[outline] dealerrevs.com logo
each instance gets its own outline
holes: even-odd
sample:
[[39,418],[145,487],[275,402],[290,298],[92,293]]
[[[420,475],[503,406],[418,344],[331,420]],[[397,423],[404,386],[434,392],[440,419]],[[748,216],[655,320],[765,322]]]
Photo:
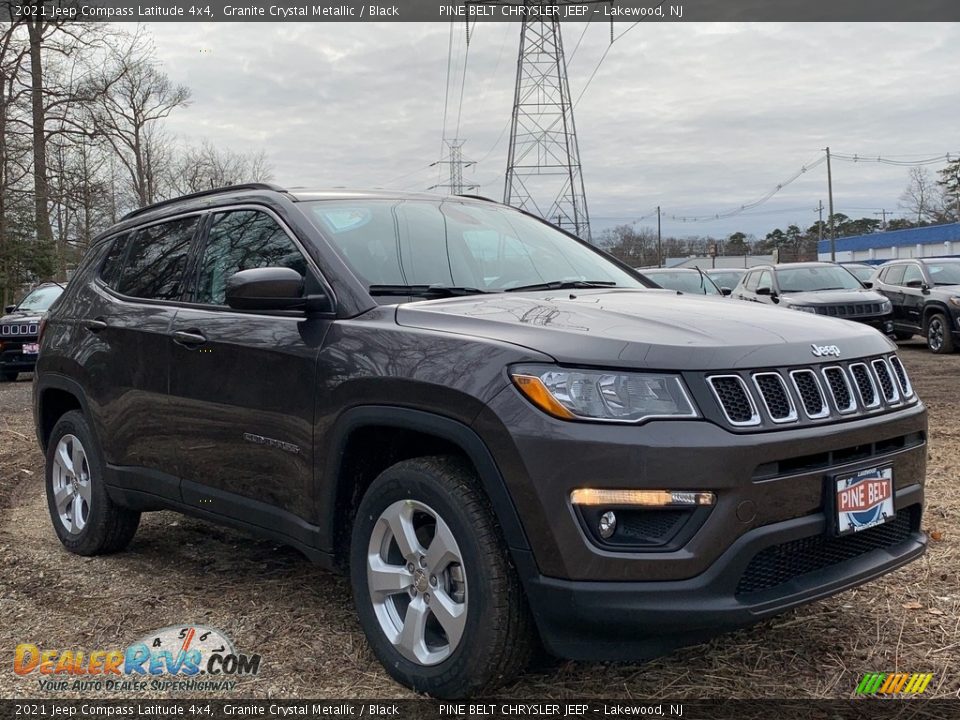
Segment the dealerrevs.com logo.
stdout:
[[26,642],[16,645],[13,670],[19,676],[36,678],[42,691],[107,691],[111,692],[142,691],[188,691],[233,690],[237,684],[236,677],[254,676],[260,671],[261,655],[237,653],[230,638],[219,630],[199,625],[171,626],[152,632],[125,648],[103,649],[46,649]]

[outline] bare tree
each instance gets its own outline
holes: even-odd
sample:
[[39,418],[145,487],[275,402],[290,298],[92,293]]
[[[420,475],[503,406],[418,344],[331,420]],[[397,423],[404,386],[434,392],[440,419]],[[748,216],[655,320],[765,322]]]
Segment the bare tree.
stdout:
[[191,92],[186,86],[174,84],[157,65],[145,36],[138,34],[131,37],[125,47],[114,55],[104,72],[101,83],[105,90],[100,96],[92,114],[92,121],[110,145],[120,163],[127,171],[136,204],[147,205],[159,199],[162,181],[170,155],[170,139],[163,130],[162,123],[176,108],[188,106]]
[[183,194],[245,182],[269,182],[272,178],[272,170],[263,151],[252,153],[243,153],[217,147],[205,140],[200,147],[188,148],[178,153],[178,159],[173,165],[173,173],[171,179],[171,187],[175,194]]
[[907,187],[900,198],[900,206],[916,217],[916,225],[927,221],[934,220],[940,203],[940,192],[928,170],[922,167],[918,166],[910,168],[909,175],[909,181]]

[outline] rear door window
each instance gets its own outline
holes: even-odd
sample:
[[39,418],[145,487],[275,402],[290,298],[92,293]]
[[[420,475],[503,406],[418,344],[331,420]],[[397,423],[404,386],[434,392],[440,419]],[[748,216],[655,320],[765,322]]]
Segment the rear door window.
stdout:
[[763,271],[760,275],[758,284],[757,285],[757,290],[765,288],[772,290],[772,277],[770,271]]
[[138,298],[161,300],[174,300],[179,298],[181,285],[193,237],[201,216],[192,216],[150,226],[137,231],[130,241],[131,245],[116,288],[119,293]]

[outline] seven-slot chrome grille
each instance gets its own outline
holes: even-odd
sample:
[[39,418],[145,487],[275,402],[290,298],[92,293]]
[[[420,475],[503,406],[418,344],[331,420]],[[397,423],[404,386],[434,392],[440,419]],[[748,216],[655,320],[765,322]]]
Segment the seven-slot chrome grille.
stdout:
[[895,355],[890,355],[793,369],[769,369],[707,374],[707,383],[726,423],[738,429],[770,429],[775,427],[841,419],[854,416],[872,414],[896,409],[917,400],[903,365]]

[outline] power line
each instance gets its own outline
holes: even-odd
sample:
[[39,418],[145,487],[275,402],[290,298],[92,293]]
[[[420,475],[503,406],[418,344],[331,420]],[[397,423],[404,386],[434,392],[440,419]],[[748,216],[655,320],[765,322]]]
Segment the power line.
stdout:
[[913,166],[939,164],[944,162],[948,163],[960,158],[960,154],[954,153],[947,153],[937,156],[912,159],[895,159],[909,156],[867,156],[859,154],[837,153],[832,151],[831,156],[837,159],[854,163],[867,162],[885,164],[899,166]]
[[817,159],[804,165],[789,177],[776,185],[769,191],[756,200],[741,205],[735,208],[706,215],[688,216],[665,214],[672,220],[683,222],[703,222],[728,218],[741,214],[765,203],[786,187],[805,174],[810,170],[826,162],[826,156],[822,155]]

